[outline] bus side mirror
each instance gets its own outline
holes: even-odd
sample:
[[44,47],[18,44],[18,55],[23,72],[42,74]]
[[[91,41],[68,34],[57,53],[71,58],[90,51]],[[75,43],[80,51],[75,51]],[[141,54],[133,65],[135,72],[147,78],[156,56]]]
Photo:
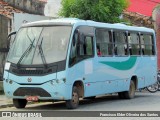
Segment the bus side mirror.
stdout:
[[[13,32],[12,32],[8,35],[7,46],[8,50],[9,48],[12,44],[14,41],[13,41],[15,36],[17,32],[15,31]],[[12,38],[12,36],[13,36],[13,37]]]
[[9,34],[7,40],[7,48],[0,48],[0,52],[9,52],[9,49],[11,37],[13,35],[17,33],[15,32],[13,32]]

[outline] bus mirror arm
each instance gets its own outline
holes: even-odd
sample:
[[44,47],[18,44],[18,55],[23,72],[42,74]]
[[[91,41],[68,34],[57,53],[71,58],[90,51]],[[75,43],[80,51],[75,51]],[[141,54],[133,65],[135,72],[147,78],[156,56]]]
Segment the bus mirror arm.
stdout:
[[0,52],[9,52],[10,40],[11,36],[15,34],[16,34],[16,32],[12,32],[8,35],[7,40],[7,47],[5,48],[0,48]]
[[11,36],[16,34],[18,32],[15,31],[13,32],[12,32],[8,35],[7,42],[7,53],[9,51],[11,40]]
[[15,31],[13,32],[12,32],[8,35],[8,39],[13,35],[14,35],[18,32]]

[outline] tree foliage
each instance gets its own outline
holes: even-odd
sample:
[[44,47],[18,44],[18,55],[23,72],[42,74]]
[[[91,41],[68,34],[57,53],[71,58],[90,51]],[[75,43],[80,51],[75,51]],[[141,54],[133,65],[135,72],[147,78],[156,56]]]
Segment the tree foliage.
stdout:
[[102,22],[107,22],[111,23],[115,22],[119,22],[119,17],[124,9],[128,6],[128,0],[62,0],[61,5],[62,3],[62,7],[59,13],[60,16],[67,17],[73,17],[82,19],[87,20],[92,20]]

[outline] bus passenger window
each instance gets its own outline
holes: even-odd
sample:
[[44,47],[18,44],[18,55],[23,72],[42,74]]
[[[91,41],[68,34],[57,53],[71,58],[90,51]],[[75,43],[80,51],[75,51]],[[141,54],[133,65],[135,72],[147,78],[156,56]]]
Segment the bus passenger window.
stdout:
[[137,33],[128,33],[128,39],[129,49],[130,55],[140,55],[140,47],[139,34]]
[[123,56],[128,54],[127,50],[128,52],[127,47],[127,36],[126,32],[123,32],[115,31],[113,35],[114,43],[114,49],[115,55],[122,56]]
[[140,35],[141,47],[142,55],[146,54],[144,52],[145,47],[144,43],[144,39],[143,34]]
[[141,46],[143,55],[155,55],[154,45],[153,40],[153,36],[148,34],[141,34]]
[[98,44],[97,45],[96,49],[97,47],[97,55],[100,57],[102,54],[100,50],[100,48]]
[[109,31],[106,29],[96,29],[96,43],[97,51],[97,55],[100,57],[106,56],[113,55],[113,45],[112,40],[111,31]]

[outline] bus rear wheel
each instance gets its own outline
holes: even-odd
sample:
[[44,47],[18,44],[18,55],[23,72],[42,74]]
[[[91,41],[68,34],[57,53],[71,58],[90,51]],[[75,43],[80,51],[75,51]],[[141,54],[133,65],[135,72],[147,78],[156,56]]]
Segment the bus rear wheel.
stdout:
[[13,103],[16,108],[25,108],[26,104],[27,104],[27,100],[25,99],[13,99]]
[[130,84],[129,91],[124,92],[124,95],[126,99],[131,99],[135,97],[135,92],[136,86],[135,88],[135,83],[131,80]]
[[72,92],[72,99],[71,100],[67,100],[66,103],[66,107],[69,109],[74,109],[78,107],[79,103],[79,95],[78,90],[76,86],[74,86]]

